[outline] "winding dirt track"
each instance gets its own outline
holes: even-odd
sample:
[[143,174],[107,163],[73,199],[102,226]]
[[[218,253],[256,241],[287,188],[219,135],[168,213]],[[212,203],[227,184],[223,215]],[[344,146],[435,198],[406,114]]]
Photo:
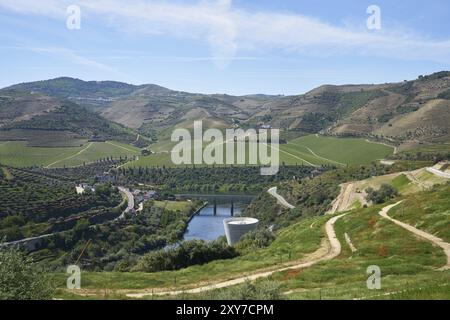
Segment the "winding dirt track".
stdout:
[[277,187],[273,187],[269,189],[267,191],[269,194],[277,199],[277,203],[289,209],[294,209],[295,207],[286,201],[284,197],[283,197],[277,193]]
[[305,146],[305,147],[310,153],[316,157],[321,159],[324,160],[334,163],[344,166],[346,166],[346,164],[330,159],[320,156],[317,154],[311,149]]
[[82,154],[83,153],[93,145],[93,142],[90,142],[87,146],[78,152],[70,156],[56,161],[45,166],[45,168],[49,168],[54,165],[63,161],[69,160],[77,156]]
[[334,224],[337,220],[346,215],[347,214],[341,214],[341,215],[333,217],[326,222],[325,226],[325,230],[329,241],[323,241],[321,247],[315,252],[307,256],[304,260],[292,265],[279,268],[267,271],[262,271],[249,275],[230,280],[207,285],[187,290],[175,290],[152,292],[152,289],[146,289],[139,291],[135,291],[132,293],[127,293],[126,296],[132,298],[142,298],[146,296],[157,295],[176,295],[184,293],[199,293],[211,290],[235,285],[243,283],[248,280],[251,281],[261,278],[268,277],[274,273],[289,270],[306,268],[323,261],[330,260],[338,256],[341,251],[341,245],[335,234],[334,228]]
[[340,212],[348,210],[348,208],[351,204],[350,205],[350,200],[353,198],[354,192],[353,188],[354,184],[352,183],[346,183],[341,185],[341,190],[337,198],[333,201],[332,206],[332,208],[325,214],[333,214],[337,212]]
[[446,265],[439,270],[445,270],[450,269],[450,244],[435,236],[400,221],[390,217],[388,215],[389,210],[394,207],[401,203],[403,200],[393,204],[389,205],[384,208],[378,213],[383,217],[389,220],[405,229],[409,231],[417,236],[429,241],[442,248],[447,256],[447,261]]

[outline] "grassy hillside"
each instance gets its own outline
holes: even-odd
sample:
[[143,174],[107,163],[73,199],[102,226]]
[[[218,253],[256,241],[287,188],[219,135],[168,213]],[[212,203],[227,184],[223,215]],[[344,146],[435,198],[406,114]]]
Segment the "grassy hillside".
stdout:
[[[360,164],[367,164],[375,160],[380,159],[392,154],[394,148],[382,144],[372,143],[363,139],[347,138],[338,138],[310,135],[304,137],[295,139],[285,144],[280,144],[279,147],[280,164],[284,163],[293,165],[297,164],[310,165],[336,165],[340,166]],[[158,152],[149,156],[142,156],[136,161],[128,163],[126,167],[167,166],[174,166],[171,159],[170,151],[174,144],[169,142],[165,143],[161,142],[157,144]],[[248,147],[246,153],[246,159],[248,159]],[[227,147],[224,145],[224,153]],[[149,147],[153,150],[153,146]]]
[[368,137],[405,146],[426,142],[440,142],[449,140],[449,112],[444,112],[449,108],[450,72],[443,71],[427,76],[422,76],[415,80],[377,85],[362,85],[322,86],[302,95],[290,96],[273,96],[259,95],[235,96],[215,94],[211,95],[174,91],[154,85],[145,85],[135,86],[122,83],[105,81],[95,82],[86,82],[78,79],[64,78],[21,84],[8,88],[8,90],[22,90],[44,94],[63,99],[68,99],[90,109],[97,109],[105,118],[138,130],[145,136],[159,136],[163,139],[167,137],[167,132],[177,127],[189,127],[194,120],[202,120],[223,126],[237,124],[243,127],[257,127],[262,124],[269,124],[273,127],[300,134],[323,133],[342,136]]
[[20,141],[12,142],[0,142],[0,163],[7,165],[18,167],[43,166],[48,167],[78,166],[105,158],[131,157],[140,153],[139,149],[130,145],[122,144],[118,142],[111,141],[101,142],[90,142],[81,146],[73,147],[61,147],[57,148],[51,147],[30,147],[26,146],[26,142]]
[[28,120],[17,121],[4,126],[2,129],[7,130],[15,129],[30,130],[40,130],[44,132],[49,131],[61,131],[70,132],[84,138],[101,140],[113,139],[131,142],[136,141],[136,135],[133,131],[122,126],[104,119],[95,113],[91,112],[84,108],[74,105],[62,106],[48,112],[35,116]]
[[[342,252],[337,258],[319,263],[306,269],[279,272],[272,275],[271,280],[278,283],[286,298],[299,299],[347,299],[358,298],[362,299],[407,297],[414,296],[429,299],[435,297],[450,298],[449,291],[438,289],[443,286],[450,286],[449,271],[436,270],[446,263],[446,257],[441,249],[424,240],[418,238],[404,229],[381,217],[378,213],[385,204],[370,208],[353,210],[335,223],[335,230],[342,247]],[[332,216],[304,218],[299,222],[278,231],[276,240],[266,248],[254,250],[235,259],[210,262],[200,266],[193,266],[182,270],[151,273],[84,273],[83,282],[84,289],[100,298],[115,297],[124,297],[125,291],[114,291],[123,289],[136,290],[147,288],[191,288],[203,284],[231,279],[236,276],[287,265],[303,257],[317,249],[324,236],[323,224]],[[381,290],[368,290],[366,284],[367,277],[366,268],[371,265],[378,265],[381,270]],[[447,204],[442,197],[429,197],[430,194],[422,194],[424,203],[436,202],[440,205]],[[214,297],[214,292],[198,295],[183,295],[177,297],[200,299],[204,297]],[[345,239],[345,232],[356,249],[353,253]],[[409,214],[420,220],[421,212],[411,210]],[[441,187],[435,192],[448,194],[448,187]],[[61,274],[58,278],[62,288],[65,282],[65,276]],[[74,297],[60,290],[61,297]],[[438,288],[429,289],[439,284]],[[448,216],[445,220],[448,225]]]
[[111,81],[84,81],[66,77],[56,78],[56,79],[25,83],[14,85],[7,89],[18,90],[29,92],[37,92],[43,94],[71,100],[77,103],[97,106],[101,106],[109,102],[115,97],[128,95],[140,87],[132,85]]
[[450,184],[446,184],[448,186],[440,187],[418,194],[413,197],[409,197],[401,204],[393,208],[389,215],[393,217],[434,235],[442,239],[447,242],[450,242],[450,230],[449,226],[450,220]]
[[[315,251],[320,245],[322,237],[322,232],[321,227],[325,221],[323,218],[317,221],[317,228],[308,228],[312,221],[307,219],[280,232],[277,238],[269,247],[257,250],[246,255],[230,260],[222,260],[214,261],[204,265],[199,265],[176,271],[169,271],[153,273],[144,273],[140,272],[126,273],[92,272],[84,273],[83,280],[84,284],[83,287],[87,289],[105,288],[116,289],[132,289],[145,288],[150,286],[159,287],[179,287],[189,285],[193,285],[215,279],[220,279],[225,280],[241,274],[248,274],[253,270],[263,268],[272,269],[283,264],[290,260],[299,260],[307,254]],[[65,282],[65,275],[60,275],[61,288]],[[176,277],[176,283],[173,281]]]
[[[449,272],[431,271],[445,264],[446,259],[442,250],[430,243],[417,238],[407,231],[379,216],[380,205],[372,208],[356,210],[336,223],[337,235],[341,243],[343,251],[337,259],[321,264],[316,267],[303,270],[299,273],[290,275],[286,273],[279,274],[275,279],[282,282],[285,290],[290,291],[289,298],[298,299],[316,299],[320,297],[324,299],[346,299],[370,297],[384,294],[388,292],[422,287],[440,283],[450,285],[448,281]],[[366,286],[367,275],[366,268],[371,265],[378,265],[381,270],[381,290],[368,290]],[[345,240],[344,233],[348,234],[357,251],[352,253]],[[447,293],[446,298],[450,297]]]
[[366,164],[376,159],[381,159],[392,153],[395,148],[380,144],[372,143],[363,139],[339,139],[337,138],[311,135],[290,141],[290,143],[301,149],[302,148],[311,154],[312,153],[316,155],[316,158],[323,159],[329,159],[331,162],[349,164]]
[[39,115],[56,108],[61,105],[62,101],[58,98],[36,93],[25,92],[17,90],[10,90],[4,89],[0,91],[0,128],[14,121],[26,120],[31,118],[36,115]]

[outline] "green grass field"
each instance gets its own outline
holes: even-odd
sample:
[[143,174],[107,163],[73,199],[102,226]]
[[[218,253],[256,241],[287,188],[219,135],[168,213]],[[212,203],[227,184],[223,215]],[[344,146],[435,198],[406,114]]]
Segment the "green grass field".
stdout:
[[[429,299],[433,297],[450,298],[450,292],[445,290],[450,284],[449,280],[450,270],[444,271],[437,270],[447,262],[443,250],[427,241],[418,238],[406,230],[377,214],[384,204],[372,207],[356,209],[335,223],[336,234],[342,246],[342,252],[337,258],[319,263],[309,268],[275,273],[269,278],[279,283],[287,299],[397,299],[407,297]],[[210,281],[221,281],[267,267],[275,267],[290,260],[296,260],[318,248],[324,235],[323,225],[331,216],[310,217],[280,231],[276,239],[269,247],[256,250],[234,259],[217,261],[176,271],[169,271],[153,273],[127,273],[93,272],[83,273],[82,284],[84,288],[97,289],[102,299],[106,288],[112,297],[123,298],[123,294],[113,291],[117,289],[138,289],[155,287],[186,288]],[[431,197],[429,191],[407,197],[405,203],[407,207],[401,215],[393,209],[391,215],[413,224],[431,219],[431,223],[423,223],[420,227],[431,232],[437,232],[446,240],[446,228],[449,220],[446,211],[448,187],[442,186]],[[381,290],[369,290],[366,285],[368,276],[366,268],[371,265],[379,266],[381,270]],[[344,233],[348,234],[357,251],[352,253],[345,239]],[[66,275],[58,273],[59,285],[64,286]],[[61,297],[70,298],[76,297],[64,291],[60,291]],[[422,205],[422,210],[414,210],[416,198]],[[432,205],[432,211],[429,216],[423,217],[424,211]],[[202,295],[183,295],[183,298],[202,298]],[[399,205],[398,212],[403,211]],[[437,225],[438,220],[443,223]]]
[[[279,149],[280,163],[291,164],[316,165],[331,164],[340,166],[349,165],[367,164],[374,160],[381,159],[393,153],[393,148],[384,145],[366,141],[365,139],[327,137],[310,135],[289,141],[288,143],[279,145]],[[157,153],[144,157],[139,157],[139,160],[128,163],[128,167],[174,166],[171,157],[171,149],[174,144],[167,142],[161,142],[150,148]],[[246,159],[248,159],[248,145],[246,151]]]
[[[445,279],[445,275],[441,272],[432,270],[438,268],[445,264],[446,259],[443,250],[434,246],[429,242],[421,240],[402,228],[383,218],[377,214],[383,205],[370,208],[356,210],[338,221],[335,226],[337,236],[342,244],[342,253],[338,258],[305,270],[291,277],[286,273],[278,274],[275,278],[283,283],[286,291],[294,291],[288,297],[295,299],[317,299],[320,293],[323,299],[348,299],[369,297],[410,287],[419,287],[423,285],[423,280],[432,281]],[[381,270],[381,290],[369,290],[366,285],[367,275],[366,270],[369,265],[378,265]],[[357,250],[353,254],[345,240],[344,233],[348,234]],[[315,288],[321,288],[320,292]]]
[[[319,218],[308,218],[281,231],[276,239],[269,247],[257,250],[243,256],[228,260],[218,260],[202,265],[198,265],[175,271],[167,271],[154,273],[132,272],[123,273],[119,272],[89,272],[83,273],[82,287],[87,288],[134,289],[150,287],[177,287],[193,285],[214,279],[226,280],[261,268],[273,268],[290,260],[298,260],[308,253],[315,251],[320,245],[323,234],[322,226],[328,218],[321,217]],[[58,281],[63,288],[64,286],[66,274],[57,274]],[[316,221],[314,229],[309,227],[313,221]]]
[[366,141],[365,139],[353,138],[339,138],[311,135],[295,139],[289,142],[288,145],[293,145],[298,148],[298,152],[302,152],[305,154],[313,154],[320,160],[326,161],[330,163],[357,164],[367,164],[374,160],[381,159],[394,152],[394,148],[381,144]]
[[438,191],[428,191],[420,193],[414,196],[409,197],[402,203],[391,210],[390,215],[395,218],[412,225],[427,232],[439,237],[445,241],[450,242],[450,185],[438,187]]
[[11,141],[9,142],[0,142],[0,163],[7,165],[18,167],[41,166],[50,167],[76,166],[81,165],[85,162],[87,163],[111,156],[115,158],[119,157],[139,155],[140,151],[138,148],[128,145],[112,141],[87,143],[80,147],[28,147],[24,141]]
[[401,174],[395,178],[391,181],[390,185],[397,189],[397,191],[401,193],[405,189],[411,184],[411,182],[405,174]]
[[[138,159],[127,164],[128,167],[174,166],[170,152],[174,143],[167,142],[159,142],[152,150],[158,149],[157,153],[147,156],[140,156],[140,149],[126,144],[111,141],[105,142],[84,143],[80,146],[60,147],[37,147],[27,146],[27,142],[21,141],[10,141],[8,142],[0,142],[0,163],[20,167],[26,167],[35,165],[53,167],[76,166],[95,161],[101,158],[109,157],[130,156],[137,155]],[[337,138],[311,135],[295,139],[286,144],[280,144],[278,149],[272,148],[271,152],[279,150],[280,163],[290,164],[317,165],[329,164],[338,165],[367,164],[374,160],[382,158],[393,152],[392,148],[379,144],[367,142],[363,139]],[[246,149],[246,163],[249,164],[249,148],[247,144]],[[225,155],[226,144],[223,145]],[[205,143],[204,148],[209,144]]]

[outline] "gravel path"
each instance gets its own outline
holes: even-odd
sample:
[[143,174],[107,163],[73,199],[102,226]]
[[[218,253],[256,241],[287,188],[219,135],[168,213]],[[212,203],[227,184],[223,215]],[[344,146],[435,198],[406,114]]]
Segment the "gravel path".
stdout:
[[278,203],[283,206],[289,209],[292,209],[296,207],[292,205],[285,200],[284,197],[283,197],[277,193],[277,187],[273,187],[269,189],[268,190],[267,192],[271,195],[276,198]]
[[394,207],[400,204],[403,200],[393,204],[389,205],[384,208],[378,213],[383,217],[389,220],[405,229],[409,231],[417,236],[429,241],[443,249],[447,257],[447,264],[440,269],[443,270],[450,269],[450,244],[435,236],[424,231],[418,229],[412,226],[390,217],[388,215],[389,210]]
[[146,296],[157,295],[176,295],[184,293],[200,293],[206,291],[227,287],[243,283],[248,280],[251,281],[261,278],[266,278],[274,273],[279,272],[296,269],[301,269],[310,267],[320,262],[333,259],[339,255],[341,251],[341,246],[340,242],[336,236],[334,228],[334,224],[337,220],[346,215],[345,213],[341,215],[330,218],[325,225],[325,230],[327,235],[328,241],[324,241],[320,248],[315,252],[307,256],[304,260],[299,262],[299,263],[267,271],[262,271],[249,275],[230,280],[207,285],[186,290],[178,290],[158,291],[150,289],[145,289],[127,293],[126,296],[132,298],[142,298]]

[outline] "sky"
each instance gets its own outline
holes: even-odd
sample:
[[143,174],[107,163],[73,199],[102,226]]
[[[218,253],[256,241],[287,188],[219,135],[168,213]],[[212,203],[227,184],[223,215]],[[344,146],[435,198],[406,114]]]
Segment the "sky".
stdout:
[[342,0],[338,1],[308,0],[235,0],[159,1],[131,0],[0,0],[0,88],[17,83],[67,76],[87,80],[113,80],[136,84],[154,83],[176,90],[205,93],[252,94],[300,94],[324,84],[384,83],[415,79],[419,75],[450,69],[450,5],[447,0],[396,0]]

